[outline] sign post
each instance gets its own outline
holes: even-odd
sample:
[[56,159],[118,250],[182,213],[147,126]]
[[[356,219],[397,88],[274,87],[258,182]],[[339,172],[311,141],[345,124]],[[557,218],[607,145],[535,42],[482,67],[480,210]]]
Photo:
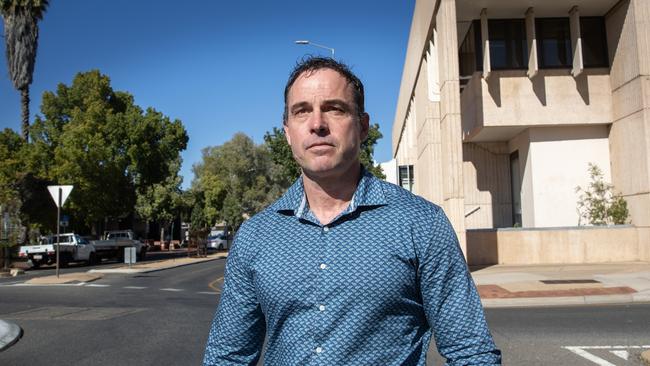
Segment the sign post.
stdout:
[[53,186],[49,186],[47,187],[54,201],[57,206],[57,232],[56,255],[56,274],[57,278],[59,277],[60,259],[60,228],[61,224],[60,219],[60,210],[62,206],[67,199],[73,187],[72,185],[55,185]]

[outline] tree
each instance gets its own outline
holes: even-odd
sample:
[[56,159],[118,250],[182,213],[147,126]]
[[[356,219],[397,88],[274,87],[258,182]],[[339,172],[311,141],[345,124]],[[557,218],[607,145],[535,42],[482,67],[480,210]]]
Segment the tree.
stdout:
[[99,223],[111,218],[124,218],[131,214],[140,196],[149,197],[159,190],[161,185],[167,187],[180,158],[179,153],[186,148],[188,140],[187,134],[180,120],[172,120],[150,107],[145,111],[135,104],[134,99],[129,93],[113,90],[108,77],[95,70],[76,75],[71,85],[59,84],[55,92],[44,92],[41,110],[43,117],[37,115],[32,130],[32,145],[29,152],[29,169],[39,177],[60,184],[71,184],[75,187],[65,208],[73,213],[82,229],[91,227],[96,235]]
[[578,210],[581,220],[583,219],[593,225],[626,224],[629,214],[626,202],[620,194],[613,193],[613,185],[604,181],[602,170],[595,164],[589,162],[588,167],[591,181],[589,185],[586,189],[581,188],[580,186],[576,187],[576,192],[580,194],[578,204]]
[[[300,168],[293,157],[292,151],[286,139],[284,130],[276,127],[274,127],[271,132],[267,132],[264,136],[264,140],[273,162],[279,166],[279,180],[286,189],[287,187],[300,176],[301,172]],[[380,166],[374,164],[373,155],[374,157],[374,148],[378,140],[384,137],[379,130],[379,124],[370,124],[367,138],[361,144],[359,157],[360,161],[369,172],[381,179],[386,179]]]
[[136,205],[136,212],[143,218],[149,221],[158,221],[160,225],[160,241],[164,243],[165,231],[180,211],[182,204],[182,193],[180,187],[182,179],[178,174],[180,167],[180,156],[176,160],[169,165],[169,173],[163,181],[143,188],[141,193],[137,196]]
[[202,205],[202,212],[203,220],[193,216],[193,221],[208,223],[212,225],[217,221],[224,220],[232,230],[237,230],[245,218],[255,214],[279,197],[283,190],[273,177],[273,166],[268,151],[265,146],[255,144],[251,138],[242,133],[236,133],[232,139],[219,146],[205,148],[202,152],[202,161],[194,165],[195,178],[192,189],[196,195],[202,197],[198,200]]
[[22,138],[27,142],[29,138],[29,87],[32,82],[39,34],[38,23],[48,5],[48,0],[0,0],[0,11],[3,17],[4,23],[7,62],[10,76],[15,88],[21,92],[22,120]]

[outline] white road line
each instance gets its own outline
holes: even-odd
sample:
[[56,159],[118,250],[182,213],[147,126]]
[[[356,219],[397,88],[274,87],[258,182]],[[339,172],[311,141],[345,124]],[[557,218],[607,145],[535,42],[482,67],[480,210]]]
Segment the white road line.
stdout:
[[617,350],[613,351],[611,351],[609,352],[627,361],[629,358],[629,352],[625,350]]
[[215,292],[197,292],[197,294],[213,295],[219,294]]
[[181,289],[169,288],[163,288],[159,290],[163,291],[167,291],[176,292],[185,291]]
[[94,287],[101,288],[110,287],[110,285],[106,284],[86,284],[86,287]]
[[566,349],[586,359],[595,363],[600,366],[617,366],[613,364],[588,352],[581,348],[577,347],[563,347]]
[[145,289],[148,287],[138,286],[126,286],[122,288],[127,289],[133,289],[140,290]]
[[650,345],[632,346],[626,346],[621,345],[617,346],[568,346],[562,347],[600,366],[617,366],[609,362],[586,351],[587,349],[594,350],[612,350],[609,352],[625,360],[628,360],[629,356],[627,349],[650,349]]

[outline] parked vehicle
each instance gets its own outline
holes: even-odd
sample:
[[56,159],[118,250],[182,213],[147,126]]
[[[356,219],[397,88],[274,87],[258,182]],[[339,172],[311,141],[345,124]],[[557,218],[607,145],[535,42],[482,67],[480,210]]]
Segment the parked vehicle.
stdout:
[[217,250],[227,249],[228,247],[228,238],[225,234],[221,233],[222,234],[208,236],[207,241],[207,249],[210,250],[210,249]]
[[[90,264],[95,263],[98,258],[95,246],[85,239],[74,233],[59,234],[60,251],[59,256],[61,266],[65,266],[70,262],[75,262],[84,261]],[[29,259],[33,268],[37,268],[44,264],[49,265],[56,263],[56,248],[57,238],[54,234],[53,236],[44,237],[40,239],[39,244],[33,245],[21,246],[19,250],[19,257]]]
[[117,258],[118,260],[122,260],[124,255],[124,248],[131,247],[135,247],[138,262],[146,257],[147,246],[135,237],[133,230],[118,230],[116,231],[107,231],[104,236],[104,240],[96,240],[91,242],[95,247],[100,257]]

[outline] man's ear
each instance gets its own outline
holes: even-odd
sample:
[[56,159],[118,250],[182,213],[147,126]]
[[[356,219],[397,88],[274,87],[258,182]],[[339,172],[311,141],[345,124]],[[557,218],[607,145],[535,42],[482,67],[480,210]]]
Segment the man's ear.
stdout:
[[369,113],[363,113],[363,114],[360,118],[360,128],[361,128],[360,132],[360,136],[361,142],[365,141],[368,135],[369,129],[370,118],[368,114]]
[[286,122],[285,124],[284,122],[283,126],[285,137],[290,147],[291,145],[290,136]]

